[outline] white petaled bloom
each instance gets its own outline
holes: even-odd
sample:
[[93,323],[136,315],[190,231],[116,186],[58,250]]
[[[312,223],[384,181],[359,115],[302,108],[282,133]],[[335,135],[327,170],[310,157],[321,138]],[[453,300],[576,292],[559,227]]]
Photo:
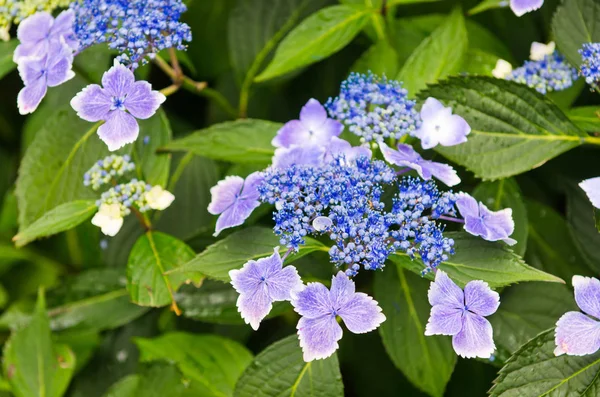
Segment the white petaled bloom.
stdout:
[[535,61],[539,61],[543,60],[546,56],[554,53],[556,46],[554,41],[547,44],[536,42],[532,42],[530,50],[530,59]]
[[501,59],[498,59],[498,60],[495,67],[492,71],[492,75],[497,78],[502,79],[503,79],[511,73],[513,68],[511,64],[505,60]]
[[422,122],[419,128],[415,131],[414,136],[420,139],[423,149],[430,149],[438,145],[445,146],[454,146],[466,142],[471,129],[465,119],[458,115],[452,113],[452,107],[444,107],[440,101],[432,97],[428,97],[422,107],[420,113]]
[[113,237],[119,232],[123,224],[123,219],[121,205],[117,203],[111,204],[106,204],[104,203],[100,205],[98,212],[94,216],[90,222],[94,225],[100,227],[103,234]]
[[171,193],[160,186],[153,186],[149,191],[145,193],[145,198],[149,207],[155,210],[163,210],[169,207],[176,197]]

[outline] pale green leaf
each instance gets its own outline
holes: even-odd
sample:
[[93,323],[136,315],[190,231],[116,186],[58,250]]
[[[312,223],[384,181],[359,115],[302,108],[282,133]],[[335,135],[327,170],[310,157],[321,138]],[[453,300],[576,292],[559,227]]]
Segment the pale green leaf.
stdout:
[[[281,256],[289,249],[280,245],[279,237],[275,235],[271,229],[260,227],[251,227],[234,233],[211,245],[204,251],[188,262],[178,267],[172,274],[190,274],[203,275],[218,280],[229,282],[229,271],[233,269],[240,269],[248,260],[256,260],[272,255],[274,247],[278,247]],[[306,244],[300,246],[298,252],[289,254],[287,262],[291,262],[314,251],[328,251],[328,247],[314,239],[306,238]]]
[[161,108],[156,115],[146,120],[140,120],[140,134],[135,144],[133,155],[133,160],[141,171],[140,178],[152,185],[159,185],[165,188],[168,180],[171,160],[170,153],[157,153],[156,150],[171,141],[172,134],[170,125],[165,113]]
[[585,131],[591,133],[595,133],[600,132],[600,107],[596,106],[584,106],[580,107],[575,107],[570,109],[567,113],[570,120],[580,128]]
[[336,353],[327,359],[304,362],[297,336],[291,335],[269,346],[257,356],[238,381],[234,394],[235,397],[277,397],[281,396],[300,397],[340,397],[344,396],[343,386]]
[[389,356],[396,366],[416,387],[434,397],[441,397],[453,371],[457,357],[452,348],[450,338],[443,336],[425,337],[425,328],[431,307],[428,301],[427,294],[430,283],[421,277],[411,273],[399,266],[395,265],[386,267],[385,272],[377,272],[375,280],[375,298],[379,303],[386,316],[386,321],[382,323],[379,329],[384,345]]
[[397,76],[397,80],[402,81],[410,96],[414,96],[427,85],[460,71],[465,56],[468,48],[468,38],[464,19],[461,10],[456,8],[447,18],[429,37],[419,44],[405,63]]
[[540,166],[545,162],[585,142],[600,142],[600,140],[587,136],[566,117],[559,108],[534,90],[524,85],[499,79],[479,76],[456,77],[430,87],[419,95],[422,100],[431,96],[443,101],[453,108],[453,112],[465,118],[472,129],[467,142],[459,145],[448,147],[436,147],[436,150],[447,158],[465,167],[484,180],[494,180],[519,174]]
[[14,39],[9,41],[5,42],[0,41],[0,79],[15,69],[18,65],[13,62],[13,53],[18,44],[18,39]]
[[559,51],[564,54],[569,62],[573,65],[577,67],[581,64],[582,60],[581,56],[578,52],[584,43],[589,43],[600,42],[600,3],[595,0],[563,0],[561,4],[557,9],[552,20],[552,26],[553,36]]
[[254,81],[264,81],[284,74],[319,61],[331,55],[346,46],[361,30],[370,17],[373,10],[364,7],[345,5],[336,5],[319,10],[304,20],[285,37],[276,50],[273,60],[261,74]]
[[600,234],[597,232],[595,218],[595,210],[584,191],[578,185],[570,184],[567,190],[567,204],[566,215],[568,223],[568,229],[571,233],[574,241],[579,250],[589,267],[596,272],[600,272]]
[[71,229],[80,224],[92,216],[98,210],[94,200],[79,200],[61,204],[47,212],[15,236],[14,235],[13,240],[18,247],[24,246],[30,242],[41,237],[45,237]]
[[354,64],[351,69],[352,71],[360,73],[366,73],[370,71],[376,75],[392,77],[396,75],[398,70],[398,56],[394,48],[385,40],[382,40],[372,45],[367,51],[366,50]]

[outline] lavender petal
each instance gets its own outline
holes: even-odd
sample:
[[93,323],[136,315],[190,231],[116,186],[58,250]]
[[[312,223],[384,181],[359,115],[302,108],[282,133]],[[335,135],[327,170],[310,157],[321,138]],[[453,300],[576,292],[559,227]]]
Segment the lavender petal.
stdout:
[[46,94],[47,90],[45,79],[41,78],[31,84],[24,87],[19,93],[17,97],[17,103],[20,114],[23,115],[31,113],[35,111],[39,105]]
[[510,0],[510,7],[516,16],[520,17],[526,13],[539,9],[543,4],[545,0]]
[[460,308],[450,307],[443,304],[440,304],[432,306],[429,319],[425,329],[425,336],[438,335],[456,335],[462,330],[462,317],[464,310]]
[[464,306],[464,296],[463,292],[448,276],[444,271],[438,269],[436,273],[435,280],[430,286],[428,293],[428,297],[429,301],[432,306],[439,305],[445,305],[449,307],[458,308],[462,309]]
[[78,116],[83,119],[90,122],[95,122],[106,119],[107,116],[110,111],[112,103],[111,99],[99,85],[95,84],[91,84],[86,87],[75,96],[71,101],[72,108],[76,111]]
[[138,81],[133,83],[124,102],[125,108],[135,117],[139,119],[146,119],[152,117],[166,98],[163,94],[157,91],[153,91],[151,84],[145,81]]
[[304,361],[309,362],[313,360],[326,358],[330,356],[337,350],[339,346],[337,342],[341,339],[343,334],[342,329],[333,315],[327,315],[316,318],[310,318],[304,317],[300,318],[297,326],[300,343],[303,353]]
[[599,319],[600,319],[600,280],[590,277],[576,276],[572,277],[572,284],[574,288],[574,295],[577,304],[582,311]]
[[135,78],[133,72],[124,66],[115,61],[114,66],[110,68],[107,72],[105,72],[102,78],[102,84],[107,93],[113,97],[122,98],[130,92],[135,81]]
[[292,293],[291,302],[296,312],[305,318],[319,318],[327,315],[331,315],[331,303],[330,292],[323,284],[316,282],[310,282],[302,290]]
[[484,358],[488,358],[493,354],[495,347],[493,340],[493,330],[489,321],[482,317],[467,311],[463,316],[463,325],[461,331],[457,334],[453,336],[452,341],[453,347],[456,353],[461,356],[467,358],[472,358],[477,357]]
[[98,128],[98,134],[101,140],[106,143],[110,151],[115,151],[127,144],[133,142],[137,139],[139,132],[139,126],[134,117],[121,110],[113,110],[107,115],[106,122]]
[[481,316],[489,316],[496,312],[500,304],[500,297],[498,293],[492,290],[486,282],[479,280],[473,280],[466,284],[464,291],[466,309]]
[[582,181],[579,185],[585,192],[593,206],[600,209],[600,177],[596,177]]
[[214,186],[210,189],[211,197],[211,201],[208,207],[208,212],[214,215],[217,215],[222,213],[234,204],[244,185],[244,179],[238,176],[228,176],[223,180],[219,181],[216,186]]
[[553,353],[558,356],[566,353],[567,355],[581,356],[594,353],[600,349],[600,322],[592,319],[580,312],[566,312],[558,321],[556,325],[555,337],[556,348]]
[[[363,293],[354,293],[349,299],[345,300],[343,306],[341,306],[337,313],[342,319],[349,331],[357,334],[369,332],[379,327],[380,324],[386,320],[381,308],[373,298]],[[333,285],[332,292],[333,294]]]

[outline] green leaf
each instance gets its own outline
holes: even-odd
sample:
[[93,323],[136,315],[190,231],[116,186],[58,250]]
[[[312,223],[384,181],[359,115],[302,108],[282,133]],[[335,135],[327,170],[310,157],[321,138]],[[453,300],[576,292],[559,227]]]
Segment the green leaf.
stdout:
[[319,61],[331,55],[346,46],[361,30],[370,17],[373,10],[367,8],[345,5],[336,5],[319,10],[304,20],[284,38],[276,51],[273,59],[266,69],[254,80],[258,82],[267,80],[284,74]]
[[402,81],[411,96],[415,95],[428,84],[433,83],[445,77],[460,71],[463,60],[468,48],[468,40],[465,22],[460,9],[456,8],[436,30],[415,49],[398,74],[397,80]]
[[426,337],[424,333],[430,310],[427,294],[430,282],[416,275],[410,273],[398,265],[394,265],[385,269],[385,273],[378,272],[375,277],[375,298],[381,306],[386,316],[386,320],[379,329],[386,351],[394,363],[413,384],[423,391],[434,397],[443,396],[446,385],[453,371],[457,357],[452,348],[450,338],[446,337]]
[[506,208],[512,209],[512,216],[515,223],[515,230],[510,237],[518,241],[516,245],[512,246],[513,251],[522,257],[525,253],[527,245],[528,227],[528,219],[524,201],[518,183],[512,178],[508,179],[503,179],[493,182],[485,182],[478,185],[472,193],[475,198],[485,204],[491,211],[497,211]]
[[12,392],[18,397],[59,397],[63,395],[73,374],[75,366],[75,358],[69,348],[63,345],[53,346],[48,318],[46,312],[43,290],[39,293],[35,313],[27,326],[13,333],[5,345],[4,350],[3,364],[4,374],[11,386]]
[[[219,281],[205,280],[200,288],[195,288],[191,286],[183,286],[175,295],[176,302],[181,309],[183,316],[191,319],[209,323],[222,324],[242,325],[246,323],[241,317],[236,304],[239,294],[235,291],[231,285]],[[267,317],[268,319],[282,314],[287,311],[291,311],[291,306],[286,302],[273,302],[273,308]]]
[[172,134],[170,125],[165,113],[162,109],[160,109],[152,118],[145,120],[140,120],[140,134],[134,146],[134,160],[136,164],[142,171],[140,178],[152,185],[159,185],[165,188],[168,180],[171,160],[171,155],[168,153],[157,153],[156,150],[171,141]]
[[537,167],[562,153],[579,145],[584,142],[593,140],[566,118],[559,108],[534,90],[524,85],[495,78],[476,76],[451,78],[441,83],[430,87],[419,95],[422,100],[431,96],[444,101],[453,108],[453,112],[464,117],[472,129],[467,142],[456,146],[448,147],[437,147],[436,150],[447,158],[465,167],[484,180],[494,180],[519,174]]
[[274,150],[271,141],[283,124],[262,120],[245,119],[231,122],[226,122],[213,125],[205,129],[197,131],[183,138],[175,140],[164,146],[162,150],[191,152],[197,155],[219,160],[241,163],[257,163],[266,164],[270,163]]
[[570,232],[576,245],[589,267],[596,272],[600,272],[600,234],[597,232],[595,218],[595,210],[584,191],[576,185],[568,185],[567,194],[567,207],[566,214]]
[[370,71],[377,75],[396,76],[398,69],[398,56],[394,48],[385,40],[382,40],[372,45],[367,51],[366,50],[354,64],[351,69],[352,71],[360,73],[366,73]]
[[502,292],[500,308],[489,319],[494,329],[494,339],[499,355],[508,356],[515,352],[518,348],[541,332],[555,325],[557,320],[566,312],[572,310],[578,310],[573,298],[572,292],[564,285],[540,283],[530,283],[511,287]]
[[474,15],[490,9],[494,9],[499,8],[506,7],[507,4],[502,0],[483,0],[476,6],[470,9],[467,14],[470,15]]
[[[112,386],[110,388],[104,397],[135,397],[138,388],[141,380],[141,376],[137,374],[133,374],[125,377],[120,380]],[[164,372],[160,374],[160,378],[165,379],[165,374]]]
[[490,397],[529,396],[594,396],[600,385],[600,352],[580,357],[567,355],[555,356],[553,352],[556,347],[554,337],[554,329],[549,329],[523,345],[511,358],[501,370],[490,393]]
[[172,332],[153,339],[138,338],[134,340],[141,352],[140,361],[145,362],[164,360],[175,364],[184,375],[193,381],[203,386],[206,391],[201,396],[232,396],[235,385],[240,376],[252,361],[253,357],[250,351],[237,342],[215,335],[208,335],[190,334],[179,332]]
[[464,59],[460,69],[463,72],[472,75],[478,75],[491,76],[494,69],[499,58],[498,56],[478,49],[469,49]]
[[[439,268],[443,270],[456,282],[461,286],[473,280],[484,280],[493,288],[501,287],[520,282],[528,281],[565,282],[552,274],[545,273],[526,264],[521,257],[517,255],[503,242],[488,242],[482,239],[463,232],[445,233],[445,236],[454,240],[455,255],[450,256],[449,260],[440,264]],[[419,275],[425,267],[420,260],[412,260],[405,254],[394,254],[389,257],[393,262]],[[433,274],[427,273],[426,278],[433,279]]]
[[130,254],[127,266],[127,288],[134,303],[143,306],[158,307],[171,304],[174,311],[178,314],[178,309],[174,299],[174,292],[188,279],[185,274],[176,274],[166,275],[165,272],[174,269],[191,260],[195,254],[193,250],[181,241],[164,233],[148,231],[137,240]]
[[211,200],[210,188],[216,185],[220,178],[219,170],[215,161],[188,153],[180,158],[177,168],[172,174],[169,189],[176,197],[175,201],[165,210],[154,214],[158,221],[153,222],[157,229],[186,241],[201,232],[213,233],[216,217],[208,212],[207,208]]
[[566,222],[561,215],[551,208],[536,202],[527,202],[527,210],[529,221],[529,237],[526,258],[529,263],[535,267],[559,276],[565,280],[570,280],[574,274],[594,276],[587,266],[585,260],[579,251]]
[[47,212],[12,238],[17,247],[21,247],[41,237],[45,237],[71,229],[85,221],[97,211],[97,207],[94,200],[81,200],[77,201],[73,201],[62,204],[54,208]]
[[552,20],[552,30],[554,39],[560,52],[564,54],[568,61],[573,65],[577,67],[581,64],[582,59],[578,52],[584,43],[592,43],[600,41],[600,3],[594,0],[563,0],[561,4],[557,9]]
[[[184,273],[203,274],[212,279],[229,282],[229,271],[233,269],[239,269],[248,261],[267,257],[273,254],[273,249],[280,245],[279,239],[270,228],[259,227],[251,227],[234,233],[211,245],[204,251],[188,262],[180,266],[171,273],[176,274]],[[289,263],[303,256],[315,251],[328,251],[328,247],[313,239],[306,238],[306,244],[299,246],[299,252],[290,254],[287,262]],[[279,247],[279,251],[282,256],[287,251],[287,247]]]
[[13,53],[19,42],[15,39],[5,42],[0,41],[0,79],[15,69],[16,69],[17,65],[13,61]]
[[297,336],[291,335],[271,345],[258,355],[240,378],[236,386],[234,397],[270,397],[283,396],[306,397],[335,397],[344,395],[338,360],[336,354],[326,359],[312,361],[307,363],[303,359]]
[[576,107],[569,110],[567,114],[570,120],[580,128],[585,131],[591,133],[595,133],[600,132],[600,108],[597,106],[584,106],[580,107]]

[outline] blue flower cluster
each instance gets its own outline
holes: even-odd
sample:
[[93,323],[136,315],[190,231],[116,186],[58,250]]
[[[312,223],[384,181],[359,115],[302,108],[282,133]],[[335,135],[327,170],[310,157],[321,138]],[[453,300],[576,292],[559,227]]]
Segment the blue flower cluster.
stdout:
[[600,81],[600,43],[587,43],[578,51],[582,57],[581,73],[584,77],[587,83],[592,87],[597,88]]
[[274,232],[281,237],[281,243],[295,250],[305,242],[304,238],[308,235],[326,234],[335,242],[329,251],[331,261],[338,266],[346,266],[346,274],[353,277],[361,268],[373,270],[382,268],[389,255],[399,250],[406,252],[412,257],[419,255],[423,260],[428,270],[433,269],[452,252],[453,241],[443,237],[442,230],[437,225],[435,219],[445,213],[454,214],[453,194],[439,194],[434,182],[407,178],[401,182],[390,212],[381,198],[386,185],[395,185],[397,179],[394,171],[382,161],[359,157],[354,164],[348,162],[342,157],[338,157],[327,165],[319,167],[295,165],[285,169],[271,168],[264,172],[262,184],[258,186],[261,201],[276,205]]
[[126,155],[123,156],[111,155],[103,159],[96,162],[84,175],[84,186],[91,186],[93,190],[98,190],[101,186],[116,180],[127,173],[135,170],[135,164],[131,161],[130,156]]
[[420,117],[415,108],[415,101],[407,99],[407,91],[403,89],[400,82],[377,76],[369,72],[368,74],[351,73],[349,77],[341,84],[339,96],[334,99],[330,98],[325,105],[331,117],[345,123],[351,132],[361,137],[362,142],[379,141],[388,138],[393,138],[397,139],[405,135],[414,133],[420,125]]
[[145,212],[151,209],[148,205],[146,201],[145,193],[149,191],[153,186],[133,178],[130,182],[117,185],[102,193],[101,197],[96,203],[99,208],[103,204],[119,204],[122,209],[122,215],[125,216],[130,213],[130,207],[135,206],[139,208],[140,212]]
[[542,60],[536,61],[525,61],[524,65],[512,71],[505,79],[514,81],[528,86],[543,94],[553,91],[559,91],[569,88],[578,77],[577,70],[570,65],[561,54],[555,51],[553,54],[545,56]]
[[191,41],[192,37],[190,27],[186,24],[179,21],[181,14],[186,11],[186,7],[181,0],[80,0],[72,3],[70,8],[75,11],[76,19],[74,30],[82,48],[88,47],[100,43],[107,43],[111,49],[116,49],[121,53],[117,59],[120,63],[129,65],[133,69],[148,62],[147,57],[151,57],[163,49],[174,48],[181,50],[187,49],[185,43]]

